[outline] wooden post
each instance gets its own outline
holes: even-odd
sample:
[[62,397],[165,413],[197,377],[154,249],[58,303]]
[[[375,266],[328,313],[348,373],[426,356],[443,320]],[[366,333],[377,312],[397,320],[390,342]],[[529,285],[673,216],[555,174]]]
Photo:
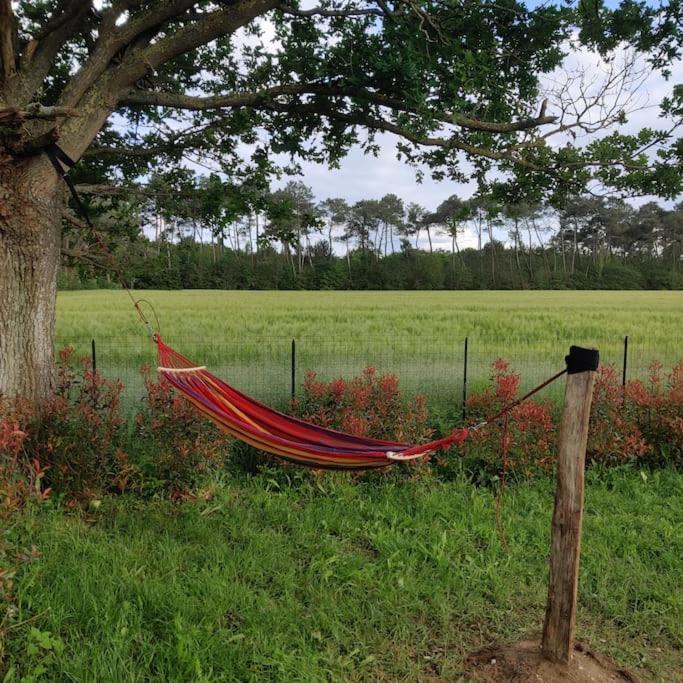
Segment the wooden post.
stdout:
[[583,507],[585,458],[592,396],[599,355],[596,350],[572,346],[566,360],[568,369],[558,451],[556,492],[551,534],[549,588],[541,647],[544,657],[554,662],[568,664],[572,656],[574,645],[579,565]]

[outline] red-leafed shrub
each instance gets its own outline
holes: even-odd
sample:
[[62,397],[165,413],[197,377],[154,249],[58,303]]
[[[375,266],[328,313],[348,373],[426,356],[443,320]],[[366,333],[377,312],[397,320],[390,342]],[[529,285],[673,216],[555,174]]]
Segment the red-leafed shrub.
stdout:
[[645,439],[641,431],[637,414],[632,410],[633,406],[626,398],[626,392],[622,386],[614,366],[608,365],[599,368],[594,390],[587,453],[588,462],[616,463],[640,460],[651,452],[651,447]]
[[122,386],[119,382],[107,380],[91,369],[87,358],[77,365],[71,346],[60,351],[57,370],[55,394],[35,409],[20,401],[4,407],[4,434],[14,433],[14,441],[5,439],[0,451],[5,468],[14,470],[3,477],[3,487],[10,483],[13,491],[5,492],[5,502],[21,493],[45,497],[52,491],[63,494],[69,502],[84,501],[114,488],[117,476],[126,459],[119,446],[123,420],[118,407]]
[[424,396],[414,395],[405,401],[400,390],[398,378],[392,374],[378,375],[374,367],[367,367],[360,376],[350,380],[338,379],[327,382],[318,380],[316,373],[312,371],[306,373],[302,395],[290,401],[290,411],[295,415],[312,423],[352,434],[409,443],[419,443],[432,435],[428,423],[427,405]]
[[186,400],[174,391],[169,383],[163,378],[157,381],[152,378],[149,367],[143,367],[142,372],[146,390],[143,409],[135,416],[135,446],[137,454],[137,463],[140,467],[146,492],[166,491],[174,498],[183,498],[189,496],[202,477],[212,470],[222,466],[225,459],[228,441],[211,422],[206,419]]
[[35,490],[27,476],[29,468],[23,454],[23,445],[27,435],[21,426],[15,411],[5,402],[0,402],[0,519],[3,512],[12,511],[18,508],[29,495]]
[[591,420],[588,453],[589,460],[600,462],[624,462],[643,461],[655,464],[665,461],[683,464],[683,360],[677,363],[669,373],[664,373],[662,364],[656,360],[651,363],[648,381],[634,380],[623,386],[614,367],[606,366],[600,369],[596,383]]
[[[553,461],[556,430],[550,403],[544,400],[530,399],[510,410],[507,417],[507,431],[504,417],[481,430],[474,432],[465,443],[465,452],[468,457],[477,461],[482,469],[491,473],[499,471],[503,466],[503,457],[507,458],[504,466],[511,472],[526,475],[551,468]],[[491,386],[483,390],[473,393],[467,401],[468,414],[473,424],[492,416],[519,397],[520,375],[514,372],[508,362],[499,358],[492,365]]]

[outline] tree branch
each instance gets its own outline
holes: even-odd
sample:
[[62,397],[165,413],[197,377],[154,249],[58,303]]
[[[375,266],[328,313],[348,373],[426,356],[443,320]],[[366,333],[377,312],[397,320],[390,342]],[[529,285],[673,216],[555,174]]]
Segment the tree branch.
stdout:
[[499,151],[474,145],[453,137],[447,138],[422,135],[397,124],[381,119],[375,118],[363,112],[356,112],[348,113],[335,111],[315,104],[307,104],[285,105],[275,102],[264,103],[263,108],[284,113],[315,114],[325,116],[331,120],[351,125],[360,125],[370,130],[390,132],[418,146],[427,147],[437,147],[448,150],[458,150],[474,156],[482,157],[497,161],[508,161],[514,164],[536,171],[546,171],[549,169],[542,168],[524,158],[515,155],[510,151]]
[[24,46],[19,59],[19,69],[8,85],[7,102],[15,105],[22,106],[31,101],[41,89],[45,79],[53,65],[55,59],[63,45],[80,30],[91,8],[91,2],[87,0],[66,0],[60,6],[64,12],[54,14],[54,18],[47,22],[46,26]]
[[146,187],[122,186],[102,184],[80,184],[76,186],[78,193],[101,196],[132,196],[150,198],[165,196],[166,197],[177,197],[179,193],[165,193],[147,189]]
[[155,69],[171,59],[208,43],[222,36],[231,34],[257,17],[276,7],[277,0],[241,0],[220,10],[208,13],[199,20],[181,28],[173,34],[160,40],[141,51],[136,57],[131,75],[132,79],[129,83],[134,83],[142,77],[151,69]]
[[175,152],[181,153],[185,149],[184,145],[171,143],[164,145],[159,145],[151,147],[119,147],[103,145],[91,145],[84,153],[85,156],[113,156],[135,158],[141,158],[157,156],[161,154],[167,154]]
[[63,118],[81,116],[78,112],[72,108],[55,106],[45,106],[38,103],[29,103],[24,110],[17,107],[8,107],[0,108],[0,125],[4,125],[14,123],[19,123],[30,120],[41,120],[54,121]]
[[385,16],[385,12],[379,9],[364,9],[354,8],[335,10],[317,7],[305,10],[290,6],[283,2],[279,2],[275,8],[285,14],[300,17],[311,17],[315,16],[326,17],[342,17],[365,16]]
[[91,0],[62,0],[57,5],[52,15],[41,29],[32,35],[32,40],[37,43],[43,40],[52,33],[56,31],[60,28],[68,21],[73,18],[74,14],[81,10],[89,8],[92,4]]
[[[377,105],[403,112],[417,114],[418,112],[403,100],[386,96],[379,93],[356,86],[347,86],[340,84],[296,83],[276,86],[259,91],[238,93],[228,95],[205,97],[165,92],[134,90],[123,98],[119,103],[125,105],[143,105],[162,106],[196,111],[247,106],[256,106],[279,96],[288,95],[320,95],[338,97],[355,97]],[[547,116],[543,107],[541,113],[536,117],[507,122],[485,121],[455,113],[437,112],[431,114],[435,120],[445,123],[454,124],[466,129],[493,133],[508,133],[526,130],[557,122],[557,116]]]
[[59,103],[66,106],[76,106],[81,98],[105,71],[115,56],[131,44],[142,34],[155,31],[167,22],[181,14],[194,4],[197,0],[173,0],[168,2],[157,3],[149,10],[143,12],[119,27],[116,26],[116,21],[125,7],[121,5],[115,5],[106,13],[99,31],[100,36],[91,55],[66,88]]

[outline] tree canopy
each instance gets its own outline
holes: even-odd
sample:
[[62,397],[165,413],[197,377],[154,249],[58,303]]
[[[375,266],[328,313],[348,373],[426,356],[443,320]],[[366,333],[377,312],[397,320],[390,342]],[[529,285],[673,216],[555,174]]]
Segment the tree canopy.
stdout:
[[[634,104],[629,96],[647,69],[667,72],[681,50],[681,3],[674,0],[655,6],[624,0],[613,10],[600,1],[530,6],[518,1],[392,0],[322,0],[315,5],[284,0],[193,1],[189,0],[21,1],[0,0],[0,159],[32,154],[56,138],[74,156],[87,155],[80,176],[101,183],[141,181],[153,169],[175,178],[180,163],[209,164],[239,185],[258,183],[282,170],[294,170],[302,159],[336,165],[354,143],[374,152],[378,132],[395,133],[399,157],[426,165],[435,176],[462,181],[474,172],[482,184],[509,198],[538,200],[546,195],[559,201],[595,182],[618,191],[673,196],[680,191],[681,142],[671,128],[682,116],[683,92],[678,87],[660,104],[670,120],[628,136],[618,130]],[[563,65],[574,44],[601,54],[609,65],[602,81],[574,70],[553,91],[543,78]],[[495,166],[507,175],[503,185],[488,172]]]

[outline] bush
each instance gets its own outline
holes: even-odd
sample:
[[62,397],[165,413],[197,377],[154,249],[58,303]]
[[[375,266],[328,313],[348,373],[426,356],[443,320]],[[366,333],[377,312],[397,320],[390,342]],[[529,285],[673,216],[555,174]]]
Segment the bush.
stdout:
[[409,443],[419,443],[432,435],[429,426],[425,396],[415,395],[404,401],[399,386],[398,378],[392,374],[378,375],[374,367],[366,367],[361,376],[348,381],[340,378],[327,382],[318,380],[315,371],[306,372],[302,396],[292,399],[289,409],[293,414],[309,422],[355,435]]
[[[556,437],[556,428],[550,402],[530,399],[512,409],[507,416],[507,429],[503,418],[474,433],[464,444],[466,456],[480,473],[496,476],[503,467],[512,473],[527,476],[550,469],[554,460],[554,448]],[[468,414],[473,425],[495,414],[519,397],[520,374],[514,372],[508,362],[502,359],[498,359],[492,363],[491,387],[472,394],[467,402]]]
[[[76,364],[72,348],[60,352],[55,395],[34,411],[23,404],[0,401],[0,515],[16,510],[30,500],[45,500],[53,491],[63,496],[69,505],[86,502],[103,494],[131,490],[145,495],[162,493],[176,499],[190,497],[207,475],[225,466],[227,453],[232,450],[231,467],[254,474],[275,462],[270,456],[247,445],[227,439],[165,380],[154,381],[148,367],[143,370],[146,392],[143,408],[137,413],[131,433],[125,430],[119,407],[122,384],[104,379],[90,368],[87,358]],[[652,363],[648,381],[633,380],[623,387],[613,366],[601,367],[596,381],[587,454],[589,462],[607,464],[683,465],[683,360],[665,374],[660,363]],[[321,382],[313,371],[306,374],[302,395],[290,403],[291,412],[306,421],[352,434],[416,444],[432,437],[424,396],[403,397],[395,374],[380,375],[370,366],[359,377]],[[504,418],[477,432],[450,454],[437,453],[430,470],[426,458],[420,461],[422,469],[408,468],[412,476],[424,476],[429,470],[448,478],[463,470],[463,464],[478,481],[491,482],[504,470],[525,477],[552,468],[558,426],[549,401],[529,400],[509,411],[506,428]],[[491,386],[470,396],[467,404],[472,424],[493,415],[518,397],[520,376],[500,358],[492,364]],[[278,463],[278,470],[287,478],[292,471]],[[402,474],[405,468],[395,467],[391,470]]]
[[170,383],[163,379],[155,382],[147,365],[142,370],[146,391],[143,408],[135,417],[135,441],[133,446],[142,478],[142,487],[146,493],[167,492],[174,498],[186,498],[206,474],[219,468],[224,464],[228,441],[213,424],[201,415],[186,399],[174,392]]
[[[683,360],[675,365],[669,374],[664,374],[661,363],[654,361],[650,367],[649,381],[632,380],[623,387],[615,367],[610,365],[599,368],[593,399],[586,462],[612,465],[630,463],[652,466],[667,464],[683,465]],[[558,421],[549,402],[528,400],[510,411],[506,432],[503,418],[472,435],[464,444],[470,468],[479,479],[482,475],[494,478],[502,469],[525,476],[550,469],[555,461]],[[519,375],[514,373],[506,361],[499,359],[492,364],[491,387],[473,394],[468,401],[469,414],[473,423],[486,419],[517,399],[519,392]],[[436,458],[437,463],[444,468],[448,462],[448,458]]]
[[67,347],[59,353],[55,394],[35,409],[22,402],[4,406],[2,419],[3,443],[0,447],[0,454],[3,464],[2,485],[6,505],[13,496],[16,504],[20,495],[34,494],[44,498],[52,491],[63,494],[71,504],[88,500],[120,486],[120,476],[127,466],[127,457],[120,448],[121,430],[124,423],[119,410],[120,395],[123,387],[121,383],[104,379],[99,373],[92,371],[88,359],[82,359],[79,368],[74,358],[73,348]]
[[648,382],[633,379],[623,387],[614,366],[605,366],[600,369],[596,383],[591,420],[591,427],[587,457],[594,462],[609,463],[642,462],[654,465],[672,462],[680,466],[683,462],[683,360],[677,363],[668,374],[664,375],[662,364],[657,361],[651,362]]
[[27,435],[22,429],[15,413],[10,408],[8,404],[3,402],[0,406],[0,521],[2,517],[2,513],[14,510],[21,506],[28,496],[35,491],[35,487],[31,486],[32,482],[25,476],[31,471],[23,457],[23,445]]

